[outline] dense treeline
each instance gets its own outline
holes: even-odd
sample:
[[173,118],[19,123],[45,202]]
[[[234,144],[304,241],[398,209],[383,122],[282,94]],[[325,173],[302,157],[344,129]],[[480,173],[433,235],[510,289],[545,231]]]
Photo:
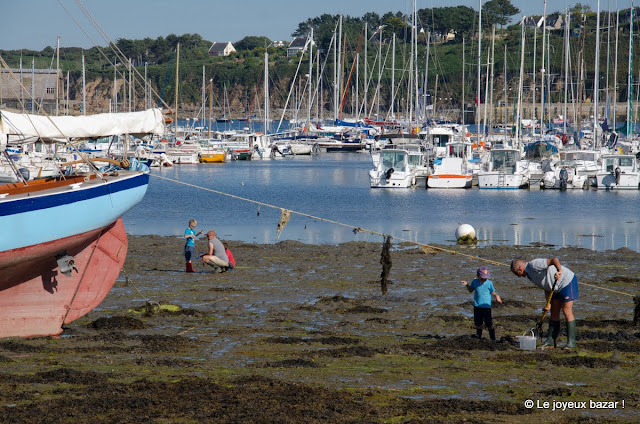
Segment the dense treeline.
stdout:
[[[72,99],[80,99],[82,58],[84,54],[87,80],[93,83],[89,96],[104,97],[106,102],[113,96],[114,64],[117,70],[117,91],[126,83],[128,63],[118,63],[110,47],[120,50],[142,74],[146,62],[148,81],[169,106],[174,103],[176,47],[180,43],[180,107],[189,110],[197,110],[201,101],[204,65],[206,84],[212,79],[214,106],[221,108],[225,89],[233,111],[239,114],[247,111],[261,89],[265,52],[269,52],[272,105],[277,108],[283,106],[299,61],[299,56],[287,57],[286,47],[269,47],[271,40],[266,37],[250,35],[233,43],[237,51],[227,57],[210,57],[208,52],[213,42],[204,39],[198,34],[171,35],[139,40],[118,39],[114,46],[87,49],[61,48],[61,69],[70,75]],[[475,96],[477,57],[478,13],[465,5],[418,10],[418,66],[421,81],[425,78],[427,42],[426,34],[430,32],[429,66],[427,89],[429,94],[453,106],[462,100],[463,46],[466,65],[464,99],[470,104]],[[391,69],[390,47],[392,36],[397,36],[394,110],[401,110],[407,103],[408,64],[411,38],[411,17],[405,14],[389,12],[381,16],[370,12],[360,17],[344,16],[342,22],[345,75],[351,69],[358,45],[368,41],[367,61],[369,81],[354,77],[350,82],[351,86],[358,84],[361,102],[365,86],[369,87],[369,110],[375,100],[371,88],[377,84],[377,71],[382,68],[380,108],[388,111],[391,101]],[[512,17],[519,12],[508,0],[491,0],[483,5],[483,43],[482,62],[486,63],[491,43],[491,27],[496,24],[494,101],[503,95],[506,80],[508,103],[512,103],[516,93],[520,50],[521,30],[519,24],[508,26]],[[585,94],[593,87],[596,14],[580,3],[571,8],[570,38],[572,70],[575,75],[580,59],[586,71]],[[338,15],[323,14],[300,23],[291,36],[307,36],[313,27],[315,47],[313,52],[321,51],[320,62],[323,67],[324,109],[330,109],[333,72],[333,53],[330,49],[339,19]],[[549,31],[549,52],[552,99],[558,101],[564,94],[563,30]],[[41,51],[0,51],[8,65],[18,68],[21,58],[25,69],[31,68],[32,59],[36,68],[48,68],[55,64],[53,47],[48,47]],[[533,65],[533,37],[537,37],[537,69],[542,53],[541,31],[526,29],[525,94],[530,91]],[[618,38],[628,40],[628,10],[610,16],[603,12],[599,19],[614,29],[608,37],[601,37],[601,42],[615,40],[615,19],[621,21]],[[618,84],[626,84],[627,41],[618,45]],[[601,76],[600,87],[613,80],[613,69],[607,68],[608,74]],[[351,112],[357,107],[354,100],[347,100],[345,112]],[[363,73],[364,49],[360,47],[359,71]],[[138,84],[134,89],[139,103],[143,97],[142,89]],[[620,89],[618,100],[625,101],[626,90]],[[603,56],[601,63],[613,63],[613,52],[606,61]],[[548,23],[558,16],[558,12],[548,14]],[[361,41],[366,26],[369,40]],[[303,74],[309,70],[306,56]],[[381,52],[383,62],[381,67],[377,57]],[[95,99],[97,107],[107,107]],[[577,91],[578,86],[575,82],[572,90]]]

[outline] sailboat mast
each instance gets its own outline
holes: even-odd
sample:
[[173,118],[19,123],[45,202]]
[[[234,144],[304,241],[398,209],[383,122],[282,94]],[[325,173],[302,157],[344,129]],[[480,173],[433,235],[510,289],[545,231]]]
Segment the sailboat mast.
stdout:
[[308,107],[307,122],[308,126],[311,121],[312,96],[312,79],[313,81],[312,75],[313,53],[313,28],[311,28],[310,36],[309,41],[309,70],[307,83],[308,85]]
[[518,149],[520,145],[519,138],[520,136],[521,120],[522,98],[523,84],[524,56],[525,42],[525,34],[524,25],[526,17],[523,16],[521,24],[521,41],[520,64],[519,76],[518,91],[518,96],[516,114],[516,120],[515,124],[516,128],[516,146]]
[[414,102],[414,97],[413,93],[414,87],[414,77],[413,79],[415,69],[414,68],[415,63],[414,58],[414,54],[413,47],[414,49],[413,38],[413,29],[412,27],[411,36],[412,40],[411,41],[410,58],[409,65],[408,88],[409,89],[407,103],[409,114],[408,120],[410,131],[411,133],[413,130],[413,124]]
[[413,24],[412,29],[413,33],[412,40],[413,47],[414,77],[414,84],[415,114],[415,118],[416,124],[418,121],[419,100],[418,85],[418,69],[417,36],[418,32],[417,25],[417,9],[416,0],[413,0]]
[[265,51],[265,55],[264,62],[265,60],[264,71],[264,117],[263,128],[265,136],[269,133],[270,128],[269,127],[269,84],[268,63],[269,57],[268,52]]
[[340,96],[341,78],[341,74],[342,70],[338,61],[342,55],[342,46],[341,42],[342,38],[342,17],[340,14],[339,20],[338,31],[338,35],[336,39],[336,50],[334,50],[334,67],[335,71],[334,76],[334,122],[338,119],[339,107]]
[[489,114],[490,132],[493,133],[494,113],[493,103],[494,83],[494,75],[495,53],[495,25],[494,23],[492,31],[491,53],[491,57],[490,86],[489,91],[490,95],[490,99],[489,106],[490,104]]
[[128,111],[132,113],[132,96],[133,98],[132,89],[132,67],[131,58],[129,58],[128,67],[128,74],[129,78],[128,89]]
[[631,2],[630,18],[629,27],[629,51],[628,58],[629,56],[628,67],[628,92],[627,101],[628,103],[626,120],[627,124],[626,132],[628,137],[630,137],[633,128],[631,123],[632,117],[633,100],[632,99],[633,94],[632,85],[633,78],[632,77],[632,69],[633,47],[633,17],[634,11],[633,0]]
[[613,117],[612,119],[614,132],[616,127],[616,106],[618,98],[617,95],[617,84],[618,60],[619,26],[619,9],[617,9],[616,14],[616,26],[615,49],[614,72],[613,97],[614,101],[613,102]]
[[536,94],[536,77],[537,73],[536,66],[537,44],[537,33],[538,23],[534,28],[534,37],[533,54],[532,81],[532,85],[533,89],[531,90],[532,94],[531,109],[532,123],[533,126],[532,131],[535,135],[535,125],[533,125],[537,119],[536,110],[536,99],[537,101]]
[[463,37],[462,52],[462,80],[461,107],[462,105],[461,114],[461,124],[464,125],[465,123],[465,65],[466,67],[465,60],[465,40]]
[[550,72],[551,64],[550,49],[551,51],[550,30],[547,34],[547,66],[549,69],[548,75],[546,79],[546,89],[545,93],[548,95],[545,97],[545,101],[547,109],[547,113],[546,115],[551,125],[552,120],[551,107],[551,74]]
[[117,58],[114,62],[114,67],[113,88],[113,112],[117,113],[117,94],[118,96],[117,89]]
[[475,116],[477,139],[477,145],[480,145],[479,115],[479,111],[481,88],[481,50],[482,28],[482,0],[479,0],[479,13],[478,36],[478,43],[477,84],[477,98],[475,112]]
[[567,9],[565,16],[566,16],[565,20],[564,49],[564,59],[565,75],[564,94],[563,117],[563,133],[566,134],[567,132],[567,128],[566,124],[567,120],[567,112],[568,92],[569,70],[569,37],[570,15]]
[[597,5],[596,37],[595,56],[594,81],[594,89],[593,108],[594,112],[593,129],[594,145],[597,149],[598,145],[597,132],[599,118],[598,117],[598,102],[599,80],[599,74],[600,34],[600,0],[598,0]]
[[607,107],[606,114],[607,114],[606,118],[609,120],[610,116],[609,115],[610,111],[608,106],[610,105],[610,100],[609,96],[610,94],[609,89],[610,61],[610,43],[611,21],[611,0],[608,0],[607,26],[607,37],[606,60],[606,89],[605,93],[606,93],[605,99]]
[[486,64],[487,68],[485,79],[485,96],[483,118],[483,122],[485,138],[488,133],[488,116],[489,112],[488,107],[491,102],[491,94],[489,90],[490,64],[490,59],[491,49],[487,48],[487,60]]
[[427,116],[427,104],[428,106],[427,97],[429,64],[430,44],[430,31],[426,31],[426,53],[425,68],[425,72],[423,88],[423,100],[424,118],[426,122]]
[[320,58],[319,49],[316,53],[316,84],[318,84],[318,90],[319,88],[318,97],[318,101],[316,101],[316,120],[318,121],[320,120],[319,115],[319,111],[320,107],[323,103],[322,102],[323,97],[322,88],[322,81],[320,78],[319,69],[320,71]]
[[[56,108],[56,115],[59,115],[59,82],[60,78],[59,71],[60,73],[59,57],[60,46],[59,48],[60,41],[60,37],[58,35],[57,39],[56,56],[56,84],[55,88]],[[2,103],[0,100],[0,104]]]
[[69,115],[69,111],[70,103],[69,99],[70,95],[69,96],[70,88],[70,71],[67,72],[66,83],[66,115]]
[[85,64],[85,58],[83,53],[82,58],[82,103],[83,115],[86,115],[86,85]]
[[[22,87],[24,83],[23,68],[23,59],[22,52],[21,52],[19,65],[20,73],[20,84]],[[25,104],[24,91],[26,90],[20,90],[21,94],[21,109],[24,114],[25,111]]]
[[380,89],[382,70],[382,48],[381,50],[382,44],[382,27],[379,27],[379,41],[378,64],[378,82],[376,90],[377,109],[376,118],[378,121],[380,118]]
[[504,111],[503,122],[505,126],[507,123],[508,99],[507,92],[507,47],[505,43],[504,48],[504,69],[503,73],[504,77]]
[[178,133],[178,94],[179,72],[179,59],[180,43],[177,43],[176,58],[176,71],[175,88],[174,111],[174,130],[175,130],[174,134],[177,139]]
[[584,49],[586,34],[586,15],[582,13],[581,45],[579,65],[579,86],[578,90],[579,108],[579,113],[580,127],[582,127],[583,112],[584,98]]
[[206,97],[206,90],[205,69],[205,65],[203,65],[202,72],[202,91],[201,95],[202,99],[202,121],[204,124],[205,117],[205,113],[206,109],[205,105]]
[[35,100],[34,102],[35,96],[35,57],[33,57],[32,60],[31,80],[30,87],[30,110],[31,114],[35,114]]
[[545,131],[545,105],[544,107],[545,99],[545,75],[546,71],[545,67],[546,47],[546,12],[547,2],[548,1],[544,0],[542,30],[542,50],[541,54],[542,58],[541,71],[541,80],[540,84],[541,90],[540,104],[541,112],[540,128],[542,139],[544,139]]
[[359,100],[360,90],[359,92],[360,84],[359,72],[360,62],[360,54],[361,53],[357,52],[356,57],[356,64],[355,95],[354,107],[356,126],[359,126],[358,121],[359,123],[360,105]]
[[391,106],[390,110],[391,114],[391,119],[394,119],[394,114],[395,92],[395,57],[396,39],[396,35],[394,31],[392,38],[392,58],[391,81]]
[[[148,75],[148,64],[149,63],[145,62],[144,67],[144,80],[145,100],[145,109],[147,109],[150,107],[149,102],[150,97],[148,89],[148,79],[147,81]],[[204,108],[203,110],[203,115],[204,113]]]
[[211,137],[212,118],[212,114],[213,88],[213,79],[209,79],[209,104],[208,125],[208,138],[210,141]]
[[368,43],[368,24],[365,20],[364,37],[364,79],[363,83],[364,91],[364,110],[366,114],[368,107],[368,101],[367,103],[368,97],[367,95],[368,91],[368,65],[367,67],[368,57],[367,49]]

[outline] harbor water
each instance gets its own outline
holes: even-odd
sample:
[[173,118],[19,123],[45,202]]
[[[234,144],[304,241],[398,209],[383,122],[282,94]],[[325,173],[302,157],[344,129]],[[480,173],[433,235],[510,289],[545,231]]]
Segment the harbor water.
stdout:
[[[460,223],[470,224],[475,228],[480,246],[503,245],[543,245],[551,248],[578,247],[601,251],[625,247],[640,252],[639,191],[614,192],[591,190],[500,190],[370,189],[368,171],[372,167],[369,153],[323,153],[317,156],[300,156],[274,160],[238,161],[221,164],[177,165],[170,168],[152,168],[148,190],[143,201],[123,216],[128,234],[139,235],[155,234],[181,237],[191,217],[199,221],[198,230],[215,229],[222,239],[269,244],[284,240],[296,240],[304,243],[332,245],[352,241],[383,241],[379,233],[391,235],[397,243],[404,240],[428,244],[456,245],[455,230]],[[277,228],[282,208],[295,212],[279,235]]]

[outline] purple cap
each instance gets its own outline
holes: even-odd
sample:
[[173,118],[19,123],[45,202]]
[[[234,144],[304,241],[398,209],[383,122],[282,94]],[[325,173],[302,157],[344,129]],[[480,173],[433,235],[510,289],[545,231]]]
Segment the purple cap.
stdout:
[[479,278],[488,279],[490,278],[490,274],[488,268],[485,266],[483,266],[477,269],[477,275]]

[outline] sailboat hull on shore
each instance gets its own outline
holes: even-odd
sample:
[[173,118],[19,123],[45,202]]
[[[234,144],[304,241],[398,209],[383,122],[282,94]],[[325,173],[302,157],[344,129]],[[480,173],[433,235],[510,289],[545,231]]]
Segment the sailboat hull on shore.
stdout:
[[52,180],[41,183],[47,187],[38,187],[37,181],[26,187],[15,184],[0,186],[0,192],[7,192],[0,200],[0,226],[3,230],[3,236],[0,240],[0,337],[20,337],[56,335],[61,333],[63,324],[68,323],[88,313],[102,301],[113,285],[121,270],[127,251],[127,239],[121,216],[143,198],[148,184],[149,174],[121,170],[118,175],[95,178],[73,178],[58,181]]
[[[0,253],[0,258],[2,279],[0,286],[0,337],[22,337],[59,335],[62,331],[62,325],[67,324],[86,314],[96,307],[108,294],[119,274],[126,258],[128,243],[122,219],[118,218],[115,222],[105,227],[45,243],[30,246]],[[62,251],[73,258],[73,264],[77,270],[72,270],[68,276],[62,274],[57,257]]]
[[[149,174],[134,169],[127,159],[116,161],[109,158],[94,158],[87,163],[106,162],[117,168],[104,168],[100,171],[69,173],[50,178],[21,178],[18,182],[0,185],[0,311],[0,337],[23,337],[56,335],[62,333],[62,325],[73,321],[89,312],[101,302],[112,287],[120,272],[126,257],[128,243],[121,216],[143,199],[149,182]],[[164,117],[158,109],[120,114],[101,114],[81,117],[63,116],[50,117],[16,114],[0,111],[0,151],[9,166],[13,160],[6,152],[10,148],[29,144],[39,140],[50,143],[74,139],[84,140],[120,134],[164,134]]]

